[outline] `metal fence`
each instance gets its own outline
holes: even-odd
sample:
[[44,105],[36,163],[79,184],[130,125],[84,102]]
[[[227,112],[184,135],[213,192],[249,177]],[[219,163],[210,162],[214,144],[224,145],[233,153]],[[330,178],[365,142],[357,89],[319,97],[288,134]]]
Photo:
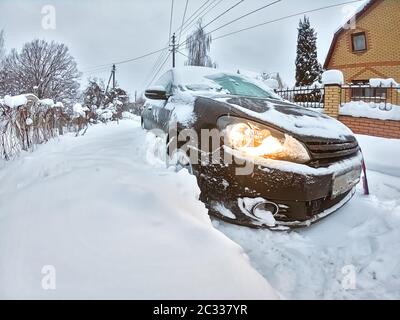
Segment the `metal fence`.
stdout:
[[314,86],[312,87],[301,87],[290,89],[291,88],[277,90],[276,93],[284,99],[296,104],[309,108],[324,108],[324,88]]
[[394,105],[400,106],[400,87],[396,86],[389,86],[391,87],[383,86],[376,87],[369,85],[359,84],[353,84],[342,86],[341,99],[342,106],[345,103],[362,101],[368,103],[372,103],[383,106]]
[[[366,103],[372,103],[385,108],[395,105],[400,106],[400,86],[380,86],[378,87],[367,84],[350,84],[341,86],[341,105],[351,102],[355,102],[362,101]],[[325,92],[324,88],[316,87],[298,87],[298,88],[289,89],[291,88],[276,90],[276,93],[286,100],[299,105],[309,108],[324,108],[324,99]]]

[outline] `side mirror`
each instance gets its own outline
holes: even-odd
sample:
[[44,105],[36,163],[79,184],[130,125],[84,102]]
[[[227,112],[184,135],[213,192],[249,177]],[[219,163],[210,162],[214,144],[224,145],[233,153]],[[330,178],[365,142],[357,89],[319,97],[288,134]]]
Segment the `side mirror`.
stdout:
[[163,86],[155,86],[150,88],[145,91],[145,97],[152,100],[168,100],[168,96],[166,90]]

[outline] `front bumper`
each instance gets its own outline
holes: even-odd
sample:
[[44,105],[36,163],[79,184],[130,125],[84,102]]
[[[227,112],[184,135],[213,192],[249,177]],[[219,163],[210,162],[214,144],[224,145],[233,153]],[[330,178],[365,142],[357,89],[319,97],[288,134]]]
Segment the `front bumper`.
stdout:
[[[265,227],[267,226],[251,214],[251,207],[244,207],[241,203],[245,200],[253,204],[259,201],[267,201],[275,203],[279,207],[279,211],[275,216],[276,226],[297,227],[307,226],[319,220],[336,211],[350,200],[354,194],[354,187],[358,183],[362,168],[362,155],[359,153],[352,157],[335,163],[328,167],[315,169],[308,166],[262,159],[254,162],[254,167],[251,173],[246,175],[238,174],[238,164],[244,161],[239,155],[234,155],[234,164],[230,165],[211,164],[200,166],[195,170],[197,174],[201,191],[201,200],[207,204],[210,214],[231,223],[253,227]],[[334,192],[335,186],[334,181],[352,171],[354,181],[349,181],[345,187],[340,189],[340,193]]]

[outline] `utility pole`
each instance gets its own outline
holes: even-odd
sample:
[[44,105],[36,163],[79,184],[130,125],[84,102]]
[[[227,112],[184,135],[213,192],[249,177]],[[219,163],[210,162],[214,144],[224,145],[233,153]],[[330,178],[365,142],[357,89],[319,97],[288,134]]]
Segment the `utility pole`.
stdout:
[[116,68],[115,63],[112,68],[112,72],[113,84],[113,89],[115,89],[116,85],[116,76],[115,78],[116,74]]
[[177,67],[176,66],[176,53],[177,49],[176,44],[176,37],[175,32],[172,37],[172,60],[173,68]]
[[116,66],[117,65],[113,64],[112,69],[109,80],[108,81],[107,86],[105,91],[105,95],[106,93],[107,95],[110,85],[112,79],[113,86],[113,89],[115,89],[116,85],[116,76],[115,78],[116,72]]

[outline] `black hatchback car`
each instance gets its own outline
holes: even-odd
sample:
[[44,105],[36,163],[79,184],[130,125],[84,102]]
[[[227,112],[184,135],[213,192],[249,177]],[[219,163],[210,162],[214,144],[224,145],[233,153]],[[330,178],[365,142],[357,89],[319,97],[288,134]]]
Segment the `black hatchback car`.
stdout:
[[167,71],[145,94],[147,99],[142,115],[142,127],[148,130],[154,130],[158,136],[164,136],[169,161],[178,167],[185,167],[196,176],[201,190],[201,199],[208,207],[210,215],[231,223],[258,228],[283,229],[308,226],[336,211],[350,200],[360,179],[363,158],[356,138],[348,128],[336,120],[316,111],[312,111],[284,100],[262,82],[239,74],[233,74],[213,69],[197,67],[185,67]]

